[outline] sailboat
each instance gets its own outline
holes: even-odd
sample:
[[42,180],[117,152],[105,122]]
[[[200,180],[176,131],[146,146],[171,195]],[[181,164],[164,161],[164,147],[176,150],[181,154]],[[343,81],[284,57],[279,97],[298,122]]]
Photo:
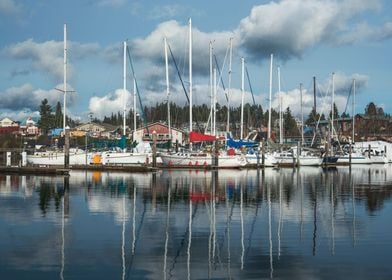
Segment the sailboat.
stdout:
[[[148,164],[153,162],[153,157],[152,150],[149,143],[139,143],[134,152],[128,152],[125,147],[122,151],[105,151],[99,154],[101,159],[100,163],[104,165],[141,165]],[[126,78],[127,73],[126,70],[127,46],[127,43],[128,42],[124,41],[123,46],[123,134],[122,136],[125,141],[126,135],[126,95],[127,91]],[[160,163],[160,159],[158,157],[157,162]]]
[[[27,155],[26,159],[29,164],[42,166],[43,165],[47,166],[50,165],[64,165],[65,161],[65,154],[63,150],[48,150],[44,151],[36,151],[32,154]],[[66,24],[64,24],[64,87],[62,91],[64,95],[64,104],[63,131],[65,134],[66,126],[66,105],[67,83],[67,31]],[[88,160],[88,154],[81,149],[76,148],[76,149],[71,148],[69,151],[69,164],[72,165],[87,164]]]
[[212,142],[220,140],[214,135],[209,135],[200,133],[193,131],[192,122],[193,124],[192,115],[192,39],[192,28],[191,19],[189,19],[189,109],[189,126],[189,137],[190,149],[188,152],[166,153],[160,155],[163,165],[167,167],[182,168],[208,168],[212,167],[221,168],[238,168],[247,164],[246,158],[244,156],[224,151],[193,151],[192,148],[193,143],[198,142],[205,142],[207,141]]

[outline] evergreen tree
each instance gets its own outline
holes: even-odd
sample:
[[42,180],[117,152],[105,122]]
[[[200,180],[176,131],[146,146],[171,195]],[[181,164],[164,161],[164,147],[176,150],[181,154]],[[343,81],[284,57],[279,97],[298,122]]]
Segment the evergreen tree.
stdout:
[[293,117],[291,111],[289,107],[287,107],[287,108],[283,115],[284,125],[284,130],[286,135],[290,135],[291,136],[295,135],[299,135],[299,131],[297,125],[297,123]]
[[51,107],[48,103],[48,101],[45,97],[44,101],[43,99],[40,106],[40,119],[38,122],[38,126],[44,134],[47,134],[50,129],[53,128],[54,124],[54,116],[52,115],[52,111]]
[[63,127],[63,115],[60,102],[57,102],[54,121],[54,126],[58,128]]

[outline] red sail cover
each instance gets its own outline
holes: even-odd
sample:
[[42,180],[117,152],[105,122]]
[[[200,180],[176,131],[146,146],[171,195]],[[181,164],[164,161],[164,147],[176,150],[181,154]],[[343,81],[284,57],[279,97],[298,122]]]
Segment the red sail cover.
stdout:
[[214,141],[216,140],[216,136],[209,135],[200,133],[193,131],[191,131],[189,136],[190,142],[195,142],[210,141]]

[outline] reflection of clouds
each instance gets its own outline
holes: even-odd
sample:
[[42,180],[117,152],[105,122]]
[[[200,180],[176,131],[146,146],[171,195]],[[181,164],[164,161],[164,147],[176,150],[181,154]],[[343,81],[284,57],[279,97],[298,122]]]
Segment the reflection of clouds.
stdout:
[[128,220],[131,214],[131,211],[129,207],[126,207],[124,213],[123,203],[123,199],[122,197],[114,198],[108,198],[107,196],[93,195],[88,201],[88,207],[90,212],[95,213],[101,213],[114,214],[115,219],[117,223],[121,223],[125,217],[126,220]]
[[[314,216],[314,201],[317,200],[317,254],[327,255],[328,246],[335,239],[336,252],[344,245],[350,244],[353,222],[352,195],[348,182],[348,170],[339,167],[336,171],[324,171],[320,168],[280,169],[267,168],[263,172],[255,170],[228,170],[218,171],[218,180],[216,206],[216,251],[219,256],[213,262],[214,270],[210,278],[227,278],[225,267],[230,248],[231,278],[245,278],[266,272],[269,268],[267,194],[271,194],[272,217],[271,222],[274,268],[278,273],[284,257],[289,262],[284,265],[295,278],[303,278],[306,273],[316,277],[318,273],[306,267],[296,267],[296,261],[307,261],[309,256],[304,253],[302,246],[311,248]],[[168,234],[167,270],[173,278],[181,279],[187,276],[187,259],[189,211],[189,186],[193,187],[195,192],[206,193],[211,191],[213,175],[210,171],[165,171],[156,174],[157,186],[152,186],[153,174],[71,172],[70,181],[69,204],[70,210],[65,229],[65,239],[66,273],[78,265],[86,273],[93,269],[97,273],[110,270],[121,275],[122,269],[120,260],[123,228],[125,232],[125,259],[127,264],[132,263],[129,274],[136,276],[162,279],[166,228],[168,190],[170,185],[171,201]],[[43,185],[59,189],[63,187],[63,177],[25,177],[25,185],[32,189],[32,197],[1,196],[0,259],[6,260],[6,265],[25,270],[59,270],[61,237],[61,211],[56,212],[51,204],[44,218],[38,206],[39,197],[38,188]],[[191,278],[207,278],[208,246],[210,231],[211,199],[192,202],[192,244],[190,250]],[[377,181],[389,179],[391,166],[352,167],[356,180],[368,181],[367,177],[370,171],[371,178]],[[244,270],[240,270],[241,235],[240,193],[243,189],[243,216],[245,253]],[[358,204],[356,223],[359,235],[364,234],[365,206]],[[0,177],[0,189],[11,186],[14,178]],[[133,223],[136,236],[135,256],[131,256]],[[277,258],[277,238],[281,238],[282,260]],[[135,222],[133,222],[134,191],[136,189]],[[282,221],[281,236],[277,236],[278,222]],[[304,234],[300,236],[299,229],[301,225]],[[333,181],[333,209],[331,200]],[[230,230],[230,246],[227,245]],[[121,226],[125,217],[125,226]]]

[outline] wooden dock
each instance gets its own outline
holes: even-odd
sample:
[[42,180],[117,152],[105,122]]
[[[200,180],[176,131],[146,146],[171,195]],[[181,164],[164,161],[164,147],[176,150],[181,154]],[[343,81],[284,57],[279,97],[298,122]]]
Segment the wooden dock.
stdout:
[[36,175],[49,175],[53,176],[58,175],[69,175],[69,169],[67,169],[56,167],[43,167],[27,166],[23,167],[13,166],[5,167],[7,166],[0,166],[0,173],[5,174],[14,174],[23,175],[27,174]]

